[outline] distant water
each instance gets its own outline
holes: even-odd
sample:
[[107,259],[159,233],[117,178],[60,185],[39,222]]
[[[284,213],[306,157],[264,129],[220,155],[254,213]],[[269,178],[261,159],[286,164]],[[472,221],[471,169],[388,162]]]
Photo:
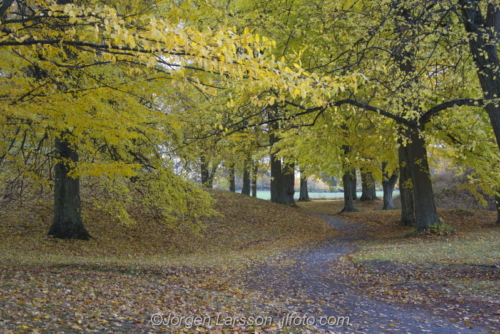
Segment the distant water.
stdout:
[[[309,197],[312,199],[320,199],[318,198],[326,199],[330,199],[343,198],[344,195],[343,192],[309,192]],[[257,197],[261,199],[269,200],[270,198],[270,191],[257,191]],[[383,197],[383,191],[376,191],[377,197],[378,197],[382,199]],[[297,190],[294,195],[294,199],[298,199],[300,194]],[[399,195],[399,190],[395,190],[393,193],[394,197]],[[361,196],[361,192],[357,192],[359,198]]]

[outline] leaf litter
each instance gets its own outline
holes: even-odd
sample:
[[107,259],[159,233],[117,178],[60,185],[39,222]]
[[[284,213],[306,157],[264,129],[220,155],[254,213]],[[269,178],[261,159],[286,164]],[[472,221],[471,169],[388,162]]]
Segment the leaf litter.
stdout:
[[[335,204],[320,201],[301,204],[300,210],[230,193],[213,192],[220,215],[206,222],[201,236],[185,230],[173,231],[147,220],[134,227],[121,226],[104,218],[86,223],[89,229],[97,238],[87,243],[78,241],[60,241],[44,237],[51,206],[47,205],[45,212],[37,202],[31,209],[27,203],[19,212],[2,213],[0,247],[3,255],[0,264],[0,325],[5,333],[79,333],[83,332],[132,333],[166,332],[171,333],[335,333],[434,332],[437,327],[440,333],[499,332],[498,315],[495,310],[498,300],[498,277],[491,268],[442,263],[414,263],[407,260],[374,260],[377,246],[397,245],[399,254],[406,244],[424,247],[433,242],[442,242],[442,238],[406,238],[405,230],[394,226],[394,212],[362,212],[334,217],[324,214],[336,208]],[[158,313],[165,319],[169,316],[208,316],[212,322],[194,327],[151,324],[151,316]],[[322,327],[319,323],[280,326],[280,321],[292,317],[306,319],[309,315],[316,319],[350,317],[348,323]],[[246,323],[219,324],[215,319],[247,319],[258,316],[272,317],[273,322],[262,326]],[[466,223],[454,240],[486,238],[486,235],[471,237]],[[324,212],[322,217],[335,224],[337,230],[352,233],[339,235],[318,216],[311,216],[308,212]],[[430,274],[443,271],[443,265],[448,272],[446,286]],[[470,279],[478,281],[470,289],[452,290],[452,286],[467,286]],[[485,283],[490,294],[482,296],[476,294]],[[483,228],[489,233],[499,231],[488,227]]]

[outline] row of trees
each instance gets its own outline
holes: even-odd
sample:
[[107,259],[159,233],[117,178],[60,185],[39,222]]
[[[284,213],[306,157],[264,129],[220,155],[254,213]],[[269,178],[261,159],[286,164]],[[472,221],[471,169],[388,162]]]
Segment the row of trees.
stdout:
[[[53,189],[55,201],[54,218],[49,234],[55,237],[89,239],[80,214],[80,180],[95,180],[108,191],[99,207],[128,222],[127,205],[134,201],[153,208],[165,222],[186,221],[197,227],[197,217],[211,214],[209,195],[188,180],[201,169],[203,184],[210,185],[217,166],[245,165],[245,193],[250,193],[252,161],[269,154],[272,177],[272,201],[290,204],[290,170],[299,167],[309,174],[324,172],[343,177],[344,189],[351,189],[353,169],[361,169],[367,181],[374,175],[383,180],[388,195],[400,174],[403,225],[415,225],[419,232],[440,224],[433,198],[428,158],[447,159],[461,172],[472,167],[471,186],[487,194],[496,194],[500,186],[500,131],[498,33],[500,26],[500,2],[455,0],[327,1],[167,1],[157,0],[120,2],[111,0],[49,1],[10,0],[1,2],[0,17],[1,97],[0,162],[4,193],[14,194],[21,183]],[[354,210],[352,192],[346,191],[345,211]],[[391,207],[389,194],[384,205]]]
[[[343,174],[344,188],[348,190],[353,168],[364,168],[373,173],[383,162],[386,187],[394,183],[396,170],[401,174],[402,192],[402,225],[415,225],[420,232],[440,223],[433,197],[427,150],[430,144],[435,155],[446,157],[459,165],[458,172],[474,168],[472,184],[486,193],[493,195],[498,187],[498,131],[495,124],[498,120],[498,94],[494,93],[498,71],[497,39],[499,4],[494,1],[392,1],[384,3],[348,1],[322,3],[278,2],[242,6],[238,1],[217,9],[222,13],[220,17],[231,18],[232,22],[249,22],[249,15],[255,21],[254,30],[273,36],[279,42],[274,51],[276,56],[284,55],[291,49],[303,51],[293,54],[313,73],[343,75],[356,72],[365,74],[370,80],[352,90],[341,91],[324,106],[305,95],[298,98],[282,96],[271,90],[262,94],[269,106],[258,112],[247,113],[244,124],[239,120],[227,126],[233,132],[267,124],[262,131],[268,134],[273,148],[272,157],[277,153],[284,158],[304,166],[314,165],[313,171],[331,170],[332,175]],[[347,190],[345,211],[354,210],[351,193]],[[280,180],[279,169],[271,164],[274,179]],[[282,203],[286,202],[278,196],[272,200]]]

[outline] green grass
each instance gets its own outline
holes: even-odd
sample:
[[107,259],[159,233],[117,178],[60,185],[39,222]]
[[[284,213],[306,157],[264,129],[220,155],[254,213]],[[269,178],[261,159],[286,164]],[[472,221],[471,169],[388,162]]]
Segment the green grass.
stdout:
[[469,264],[492,265],[500,264],[500,229],[488,229],[490,230],[469,231],[458,236],[454,237],[439,237],[425,239],[409,238],[391,241],[372,240],[361,244],[359,251],[354,254],[353,258],[356,262],[369,261],[390,261],[402,263],[405,262],[417,264],[433,263],[448,264]]

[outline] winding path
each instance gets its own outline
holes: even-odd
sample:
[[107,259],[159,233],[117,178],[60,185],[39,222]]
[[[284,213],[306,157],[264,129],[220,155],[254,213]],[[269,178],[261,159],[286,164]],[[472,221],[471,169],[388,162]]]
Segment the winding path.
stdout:
[[[305,315],[311,316],[315,319],[323,319],[322,324],[316,321],[317,326],[331,333],[380,333],[384,332],[405,333],[489,333],[487,328],[466,328],[462,323],[455,323],[433,314],[432,309],[407,305],[390,304],[368,299],[353,288],[353,283],[344,283],[334,279],[340,274],[335,272],[335,268],[331,261],[354,250],[353,242],[366,238],[362,228],[357,228],[351,223],[346,223],[335,216],[321,214],[319,215],[343,234],[339,236],[328,240],[320,246],[304,252],[294,254],[291,262],[270,264],[259,267],[249,273],[247,287],[273,295],[277,299],[285,303],[287,308],[301,316]],[[333,322],[340,317],[349,317],[350,326],[329,325],[323,323],[328,317],[335,317]]]

